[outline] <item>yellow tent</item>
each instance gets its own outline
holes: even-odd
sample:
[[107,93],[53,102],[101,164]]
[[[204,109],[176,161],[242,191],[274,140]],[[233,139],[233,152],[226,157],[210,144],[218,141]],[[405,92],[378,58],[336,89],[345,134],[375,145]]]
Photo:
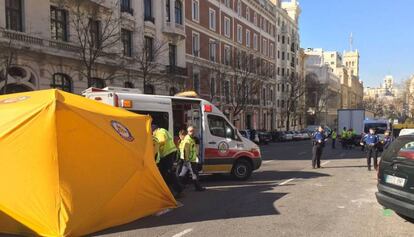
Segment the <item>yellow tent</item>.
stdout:
[[82,97],[57,90],[40,91],[0,96],[0,232],[25,235],[60,236],[79,236],[114,226],[130,222],[141,217],[149,215],[166,208],[176,207],[176,202],[158,171],[153,157],[150,118],[96,102]]

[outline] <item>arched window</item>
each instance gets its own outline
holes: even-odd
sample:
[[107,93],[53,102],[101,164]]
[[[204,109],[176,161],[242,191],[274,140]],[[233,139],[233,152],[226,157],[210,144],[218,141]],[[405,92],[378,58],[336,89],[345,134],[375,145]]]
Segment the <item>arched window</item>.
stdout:
[[155,94],[155,89],[153,85],[145,85],[144,89],[144,93],[147,94]]
[[176,0],[175,3],[175,23],[178,24],[182,25],[182,20],[183,22],[182,17],[182,2],[180,0]]
[[105,88],[106,86],[106,84],[104,80],[100,78],[91,78],[91,80],[89,82],[89,87],[101,88]]
[[135,88],[133,83],[128,81],[127,80],[124,84],[124,88]]
[[62,90],[68,92],[72,92],[72,82],[71,78],[67,75],[62,73],[55,73],[52,78],[52,82],[50,86],[52,88],[54,88]]

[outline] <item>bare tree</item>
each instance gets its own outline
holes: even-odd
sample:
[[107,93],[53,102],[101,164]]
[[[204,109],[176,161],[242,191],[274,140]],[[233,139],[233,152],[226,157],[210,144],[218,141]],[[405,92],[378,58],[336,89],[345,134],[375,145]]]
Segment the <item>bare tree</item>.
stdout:
[[305,84],[302,78],[293,73],[292,75],[286,78],[285,84],[288,85],[288,91],[286,101],[286,106],[283,110],[281,114],[283,121],[286,121],[286,127],[289,132],[290,129],[291,120],[296,121],[299,114],[303,113],[304,108],[303,99],[306,91],[305,88]]
[[0,53],[0,82],[4,80],[4,84],[2,90],[0,94],[7,94],[7,92],[8,78],[11,67],[16,63],[17,58],[18,50],[14,44],[13,43],[12,39],[8,39],[10,40],[2,45]]
[[142,85],[144,89],[144,93],[149,93],[148,88],[152,86],[159,86],[169,81],[167,80],[175,77],[168,78],[169,74],[174,72],[174,68],[171,67],[175,65],[171,65],[167,68],[161,61],[166,55],[168,51],[168,42],[159,39],[148,37],[144,37],[137,51],[133,56],[132,63],[137,65],[140,70],[139,76],[142,80]]
[[319,125],[322,121],[322,114],[328,112],[330,99],[331,100],[336,98],[336,93],[330,90],[328,83],[321,83],[318,79],[316,74],[311,73],[307,75],[305,79],[306,83],[306,108],[312,110],[315,120],[314,122]]
[[72,34],[76,39],[77,46],[75,51],[78,53],[80,62],[79,71],[80,75],[84,77],[88,80],[88,86],[92,86],[93,81],[96,76],[94,72],[99,71],[98,67],[102,63],[103,59],[109,59],[114,62],[111,66],[107,61],[104,68],[111,68],[105,71],[105,78],[100,78],[104,80],[113,79],[120,70],[123,69],[123,60],[116,60],[116,55],[119,55],[120,49],[115,46],[119,45],[121,38],[121,19],[119,15],[120,4],[120,0],[114,0],[111,6],[104,7],[103,4],[111,4],[107,1],[101,0],[95,1],[73,0],[60,0],[59,4],[69,10]]

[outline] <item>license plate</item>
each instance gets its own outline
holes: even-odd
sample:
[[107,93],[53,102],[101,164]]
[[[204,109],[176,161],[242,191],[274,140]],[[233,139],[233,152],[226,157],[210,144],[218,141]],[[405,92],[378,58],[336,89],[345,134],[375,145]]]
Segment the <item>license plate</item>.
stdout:
[[390,175],[386,175],[385,177],[385,181],[386,183],[395,185],[400,187],[404,187],[405,183],[406,183],[406,179]]

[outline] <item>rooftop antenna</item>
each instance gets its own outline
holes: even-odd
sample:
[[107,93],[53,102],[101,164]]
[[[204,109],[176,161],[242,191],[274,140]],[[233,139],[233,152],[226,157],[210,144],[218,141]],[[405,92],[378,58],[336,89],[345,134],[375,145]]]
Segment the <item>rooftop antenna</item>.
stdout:
[[350,46],[350,50],[352,53],[353,49],[353,34],[351,31],[349,40]]

